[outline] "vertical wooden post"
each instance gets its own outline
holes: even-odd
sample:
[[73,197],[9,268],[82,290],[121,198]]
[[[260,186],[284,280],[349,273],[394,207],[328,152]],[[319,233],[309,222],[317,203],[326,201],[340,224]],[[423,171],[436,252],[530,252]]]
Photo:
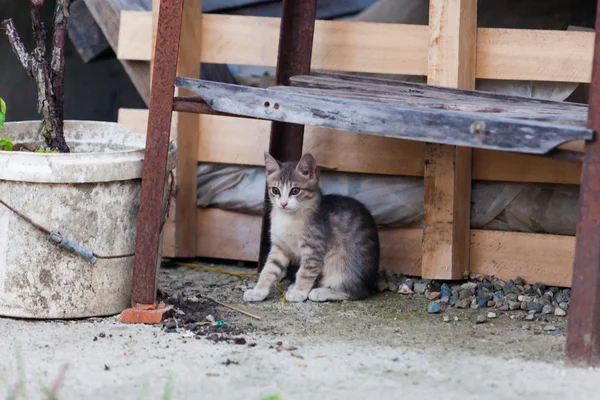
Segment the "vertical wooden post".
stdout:
[[[426,148],[424,182],[424,219],[422,272],[423,278],[450,279],[460,279],[469,267],[471,178],[472,149],[448,145],[428,144]],[[428,63],[428,84],[469,89],[474,89],[475,83],[477,24],[477,0],[430,0],[429,19],[430,35]]]
[[589,94],[588,122],[587,126],[596,132],[594,139],[586,143],[585,154],[582,173],[582,181],[579,200],[579,221],[577,227],[575,257],[572,284],[572,294],[570,303],[566,352],[568,363],[575,366],[590,367],[600,367],[600,141],[598,137],[600,130],[600,0],[598,0],[595,29],[596,33],[592,77]]
[[[310,73],[316,12],[316,0],[284,0],[282,9],[276,77],[276,85],[288,85],[291,77],[297,75],[305,75]],[[304,125],[285,123],[274,121],[271,125],[269,152],[272,156],[281,161],[298,161],[302,154]],[[259,257],[259,270],[264,264],[270,248],[270,223],[268,215],[270,210],[267,194],[265,190],[265,201]]]
[[[168,219],[163,230],[163,257],[192,258],[196,256],[197,230],[197,155],[200,121],[201,115],[193,113],[184,113],[174,112],[171,136],[176,142],[178,147],[178,163],[174,173],[176,195],[171,201]],[[182,76],[196,78],[200,78],[202,19],[202,0],[185,0],[181,30],[180,47],[177,68],[177,76]],[[157,22],[160,0],[153,0],[153,44],[155,43]],[[175,87],[175,96],[193,95],[193,93]],[[153,67],[154,56],[151,63]]]

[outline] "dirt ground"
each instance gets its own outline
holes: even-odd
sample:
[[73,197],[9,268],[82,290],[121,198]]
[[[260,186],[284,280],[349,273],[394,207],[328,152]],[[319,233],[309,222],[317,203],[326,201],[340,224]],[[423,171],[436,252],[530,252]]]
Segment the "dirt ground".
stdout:
[[[546,399],[594,399],[600,391],[600,370],[565,368],[563,361],[567,318],[541,315],[536,321],[525,321],[523,312],[496,312],[499,317],[480,324],[475,323],[477,315],[487,314],[489,310],[465,310],[449,309],[439,314],[428,314],[425,296],[383,293],[361,302],[282,304],[282,296],[276,289],[264,303],[250,304],[242,302],[243,288],[253,284],[253,279],[198,269],[165,266],[160,273],[160,297],[176,306],[173,315],[161,326],[123,325],[117,316],[76,321],[29,321],[0,318],[0,398],[33,399],[41,399],[45,390],[60,382],[57,399],[313,399],[377,399],[383,396],[406,399],[435,397],[445,399],[512,399],[530,396]],[[217,305],[202,295],[228,303],[261,317],[257,320]],[[199,324],[210,316],[225,322],[225,326]],[[248,268],[229,267],[228,271],[251,272]],[[64,379],[57,378],[66,364]],[[443,315],[450,316],[450,322],[443,322]]]

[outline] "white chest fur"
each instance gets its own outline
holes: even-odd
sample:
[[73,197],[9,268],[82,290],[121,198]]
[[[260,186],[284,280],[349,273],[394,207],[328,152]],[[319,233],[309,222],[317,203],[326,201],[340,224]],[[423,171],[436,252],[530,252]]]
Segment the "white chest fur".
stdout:
[[301,254],[300,246],[305,232],[305,220],[289,213],[283,212],[277,212],[272,215],[271,226],[271,239],[274,244],[276,244],[286,250],[292,256],[299,258]]

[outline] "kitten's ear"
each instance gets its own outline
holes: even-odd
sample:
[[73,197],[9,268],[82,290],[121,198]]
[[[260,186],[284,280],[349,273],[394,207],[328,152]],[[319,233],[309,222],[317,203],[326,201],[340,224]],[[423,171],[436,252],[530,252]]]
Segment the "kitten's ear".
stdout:
[[265,164],[267,175],[271,175],[272,173],[276,172],[280,169],[280,165],[278,161],[267,152],[265,152],[264,155],[265,160]]
[[299,172],[305,177],[314,178],[316,174],[317,163],[314,157],[311,153],[305,153],[302,157],[298,163],[296,169]]

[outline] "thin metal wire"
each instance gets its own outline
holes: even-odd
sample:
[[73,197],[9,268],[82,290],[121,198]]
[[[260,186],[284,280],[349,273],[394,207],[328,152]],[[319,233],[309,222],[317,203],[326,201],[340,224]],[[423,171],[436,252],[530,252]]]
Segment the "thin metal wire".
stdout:
[[[0,199],[0,204],[4,206],[12,212],[40,231],[50,236],[51,231],[35,222],[8,204]],[[169,213],[171,198],[174,194],[173,192],[174,186],[174,175],[171,170],[169,174],[170,181],[169,190],[169,194],[167,200],[166,208],[161,225],[161,232],[168,217]],[[103,256],[96,253],[92,252],[93,256],[99,259],[114,259],[127,258],[135,256],[135,253],[111,256]]]

